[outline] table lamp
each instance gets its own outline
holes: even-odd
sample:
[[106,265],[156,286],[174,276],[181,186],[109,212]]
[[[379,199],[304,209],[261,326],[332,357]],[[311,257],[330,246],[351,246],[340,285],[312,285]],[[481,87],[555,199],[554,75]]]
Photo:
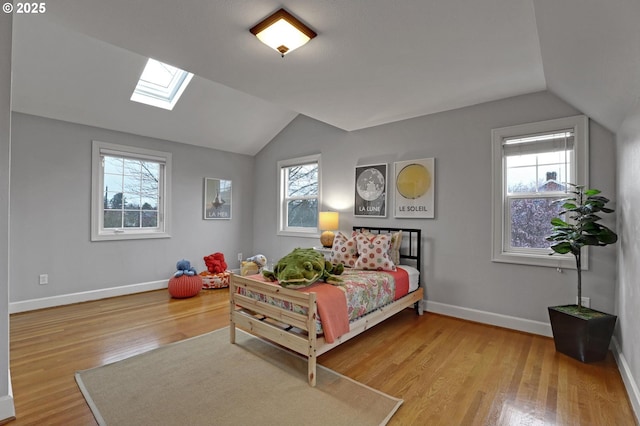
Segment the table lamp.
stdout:
[[328,248],[332,247],[333,242],[334,238],[334,234],[333,230],[338,229],[339,225],[339,216],[338,212],[325,211],[319,213],[319,228],[322,232],[320,239],[320,241],[323,246]]

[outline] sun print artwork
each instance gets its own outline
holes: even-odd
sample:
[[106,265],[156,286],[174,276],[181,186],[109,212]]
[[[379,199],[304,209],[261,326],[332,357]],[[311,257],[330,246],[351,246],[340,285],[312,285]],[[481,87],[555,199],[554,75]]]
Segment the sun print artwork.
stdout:
[[398,218],[435,218],[434,206],[435,160],[432,158],[404,161],[394,163],[395,184],[394,199],[394,216]]

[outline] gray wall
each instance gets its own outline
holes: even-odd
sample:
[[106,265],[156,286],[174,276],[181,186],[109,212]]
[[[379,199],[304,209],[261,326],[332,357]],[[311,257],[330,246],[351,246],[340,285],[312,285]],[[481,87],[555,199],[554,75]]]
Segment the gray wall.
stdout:
[[9,199],[10,190],[9,183],[10,178],[11,126],[11,74],[12,14],[0,13],[0,20],[0,65],[0,316],[1,320],[0,333],[0,421],[14,415],[13,403],[9,393],[9,313],[8,309],[9,283]]
[[[297,118],[256,156],[255,205],[260,207],[254,218],[254,250],[275,259],[297,246],[318,246],[317,239],[276,237],[277,185],[276,161],[318,152],[322,154],[323,207],[341,211],[340,228],[347,231],[354,225],[385,225],[403,227],[420,227],[423,231],[424,262],[423,279],[428,300],[445,304],[548,323],[547,306],[565,303],[575,303],[576,289],[576,270],[565,270],[561,275],[553,268],[516,265],[491,262],[491,129],[501,127],[574,115],[581,113],[550,93],[541,92],[352,132],[345,132],[301,115]],[[354,166],[386,161],[392,168],[393,161],[436,157],[436,219],[394,219],[391,214],[385,219],[353,218]],[[591,270],[583,276],[583,295],[591,298],[592,307],[610,312],[614,310],[615,247],[607,247],[591,253]],[[615,197],[615,150],[613,134],[591,120],[590,131],[591,159],[598,158],[598,167],[591,161],[590,183],[611,197]]]
[[[168,279],[174,273],[177,260],[186,258],[200,271],[204,269],[203,256],[219,251],[224,253],[230,268],[238,267],[237,252],[250,252],[252,241],[252,225],[254,204],[251,195],[254,190],[253,157],[235,154],[28,115],[14,113],[12,133],[11,228],[11,244],[10,301],[15,302]],[[171,239],[162,239],[90,242],[91,153],[92,140],[154,149],[173,153]],[[231,179],[233,195],[232,220],[203,220],[203,182],[205,177]],[[49,285],[39,285],[38,275],[49,274]]]
[[[638,315],[640,307],[640,192],[637,187],[640,182],[640,105],[630,114],[617,134],[618,158],[618,198],[620,202],[617,210],[620,241],[618,245],[618,262],[619,270],[618,285],[616,297],[617,312],[619,319],[615,335],[626,362],[619,365],[621,369],[626,368],[630,369],[627,373],[633,377],[635,383],[640,383],[640,329],[638,325]],[[636,386],[634,396],[630,399],[637,404],[640,399],[640,395]],[[636,413],[640,413],[640,406],[635,406]],[[634,389],[627,386],[630,393]]]

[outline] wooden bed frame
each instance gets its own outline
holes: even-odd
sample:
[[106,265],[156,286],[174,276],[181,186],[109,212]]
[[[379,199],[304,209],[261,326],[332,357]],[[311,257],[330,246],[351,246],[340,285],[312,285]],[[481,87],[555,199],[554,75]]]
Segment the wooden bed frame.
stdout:
[[[423,287],[421,287],[405,296],[370,313],[350,323],[350,331],[336,339],[333,343],[326,342],[323,336],[316,333],[317,304],[315,292],[307,293],[268,284],[254,279],[233,274],[230,279],[229,293],[230,297],[230,342],[234,345],[236,338],[236,327],[273,342],[308,357],[308,380],[311,387],[316,385],[316,357],[343,343],[406,308],[414,306],[418,314],[422,314]],[[416,262],[416,269],[420,270],[421,256],[421,230],[404,228],[367,228],[370,232],[381,233],[403,231],[403,243],[408,238],[408,244],[403,244],[400,255],[401,259],[410,259]],[[306,308],[307,315],[299,314],[237,293],[239,287],[243,287],[248,291],[261,294]],[[362,228],[354,226],[354,230]]]

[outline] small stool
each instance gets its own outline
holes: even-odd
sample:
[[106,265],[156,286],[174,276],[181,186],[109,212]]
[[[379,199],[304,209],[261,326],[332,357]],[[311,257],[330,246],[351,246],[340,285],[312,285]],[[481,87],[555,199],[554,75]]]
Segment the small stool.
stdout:
[[198,294],[202,288],[203,284],[201,277],[197,275],[190,276],[186,275],[181,275],[183,276],[170,278],[168,285],[168,291],[173,298],[187,298],[192,297]]

